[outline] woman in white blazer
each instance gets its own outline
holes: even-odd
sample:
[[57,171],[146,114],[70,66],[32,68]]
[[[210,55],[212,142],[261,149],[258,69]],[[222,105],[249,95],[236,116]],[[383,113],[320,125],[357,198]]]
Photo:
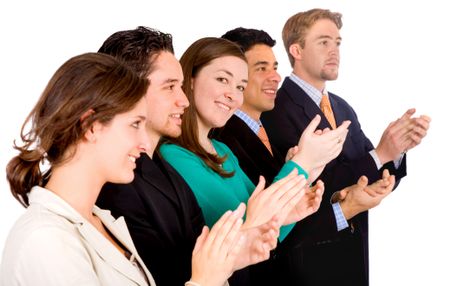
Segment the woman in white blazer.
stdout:
[[[140,78],[112,57],[102,54],[88,53],[70,59],[57,70],[22,127],[21,137],[23,144],[14,146],[20,152],[7,164],[7,176],[13,196],[28,209],[25,214],[20,217],[12,229],[6,242],[0,269],[0,285],[6,286],[27,285],[39,286],[88,285],[155,285],[153,278],[136,251],[123,218],[114,219],[108,211],[97,208],[95,202],[103,184],[107,182],[128,183],[134,178],[135,161],[146,149],[149,143],[145,130],[147,107],[144,98],[149,82],[145,79]],[[223,284],[231,274],[236,254],[241,246],[239,230],[245,208],[241,206],[235,211],[226,213],[221,220],[209,233],[205,228],[194,250],[192,280],[204,282],[202,286]]]

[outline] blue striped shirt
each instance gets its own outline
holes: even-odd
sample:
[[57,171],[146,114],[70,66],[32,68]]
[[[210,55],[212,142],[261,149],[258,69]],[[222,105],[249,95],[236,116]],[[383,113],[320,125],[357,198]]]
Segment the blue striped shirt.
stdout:
[[234,114],[247,124],[250,129],[257,135],[262,124],[260,120],[257,121],[252,118],[246,113],[243,111],[239,109],[237,109],[234,113]]

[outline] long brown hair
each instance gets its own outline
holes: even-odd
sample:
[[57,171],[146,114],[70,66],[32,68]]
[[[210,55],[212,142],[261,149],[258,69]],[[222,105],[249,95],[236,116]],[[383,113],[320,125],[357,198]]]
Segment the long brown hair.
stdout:
[[[14,140],[14,148],[20,153],[11,159],[6,168],[7,177],[13,196],[26,208],[29,204],[27,194],[34,185],[44,186],[51,174],[51,169],[73,157],[73,152],[66,152],[79,141],[92,124],[97,121],[103,124],[109,123],[116,115],[131,110],[145,94],[148,86],[148,80],[139,77],[117,60],[108,55],[95,53],[87,53],[71,58],[58,69],[50,80],[35,106],[26,119],[21,129],[20,137],[23,144],[19,145]],[[50,168],[43,172],[41,168],[44,161],[50,163]]]
[[237,57],[246,62],[245,56],[238,45],[225,39],[211,37],[207,37],[198,40],[191,44],[181,57],[180,62],[183,70],[184,80],[182,87],[190,103],[183,115],[181,136],[175,139],[168,140],[189,150],[201,158],[205,163],[209,167],[218,174],[223,177],[230,177],[234,175],[234,172],[226,172],[222,167],[223,162],[227,159],[227,156],[221,157],[217,155],[208,153],[199,143],[198,133],[197,112],[194,99],[194,93],[191,87],[191,82],[202,69],[215,59],[226,56],[232,56]]

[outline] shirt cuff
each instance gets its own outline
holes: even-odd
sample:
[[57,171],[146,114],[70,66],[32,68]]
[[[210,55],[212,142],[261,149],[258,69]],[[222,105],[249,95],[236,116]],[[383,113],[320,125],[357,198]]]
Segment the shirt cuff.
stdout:
[[380,170],[382,167],[381,161],[379,160],[378,156],[375,151],[375,149],[374,149],[369,152],[370,156],[371,155],[375,162],[378,170]]
[[398,169],[401,164],[405,154],[403,151],[402,153],[401,153],[399,158],[393,161],[394,163],[395,169]]
[[[382,167],[382,165],[375,151],[375,149],[374,149],[369,152],[369,153],[373,158],[376,164],[378,170],[380,170]],[[393,161],[396,170],[397,169],[398,169],[401,164],[402,161],[405,154],[406,153],[401,153],[400,157],[397,159]]]
[[338,203],[333,203],[332,206],[336,221],[337,229],[337,231],[340,231],[348,227],[349,227],[349,225],[343,213],[339,203],[337,202]]

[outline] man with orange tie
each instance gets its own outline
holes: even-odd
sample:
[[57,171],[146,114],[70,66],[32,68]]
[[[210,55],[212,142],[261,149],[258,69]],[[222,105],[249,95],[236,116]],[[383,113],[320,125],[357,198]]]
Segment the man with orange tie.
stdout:
[[[272,145],[284,155],[298,140],[305,128],[316,114],[321,114],[322,120],[319,129],[334,128],[345,120],[352,122],[341,154],[335,159],[328,163],[319,177],[325,184],[325,191],[319,211],[298,223],[294,229],[297,233],[278,246],[277,257],[280,273],[279,285],[319,286],[324,285],[368,285],[368,210],[377,204],[362,206],[356,211],[350,206],[356,206],[354,196],[340,196],[339,189],[356,183],[363,174],[368,178],[369,184],[381,178],[383,169],[388,169],[390,173],[395,175],[397,186],[400,179],[406,175],[406,152],[419,144],[426,135],[431,119],[427,116],[412,117],[416,109],[410,109],[400,118],[388,125],[376,149],[364,134],[353,108],[342,98],[326,90],[326,81],[337,79],[340,60],[339,48],[342,40],[339,31],[342,25],[341,14],[321,9],[313,9],[308,11],[295,14],[284,25],[282,37],[293,71],[291,75],[285,79],[276,97],[274,109],[263,114],[261,119],[267,131]],[[339,200],[335,200],[334,192],[338,195]]]
[[240,166],[255,185],[259,182],[259,176],[264,176],[266,180],[266,185],[270,185],[285,162],[284,157],[276,149],[272,148],[264,127],[260,120],[261,113],[273,109],[276,94],[281,78],[277,71],[278,63],[272,49],[276,42],[265,31],[240,27],[227,32],[222,37],[238,44],[245,54],[248,64],[248,83],[244,91],[244,100],[242,105],[228,121],[224,127],[214,131],[214,137],[228,146],[238,158]]

